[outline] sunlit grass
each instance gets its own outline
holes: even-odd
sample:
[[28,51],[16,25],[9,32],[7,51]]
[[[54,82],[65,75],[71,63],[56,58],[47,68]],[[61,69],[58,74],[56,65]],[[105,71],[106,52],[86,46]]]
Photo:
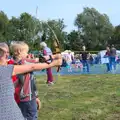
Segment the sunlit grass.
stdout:
[[41,76],[37,77],[37,82],[39,93],[40,98],[42,103],[42,107],[39,113],[39,120],[120,120],[120,75],[111,75],[108,74],[104,75],[92,75],[66,76],[60,76],[56,82],[54,86],[48,86],[44,83],[46,83],[46,78],[45,76]]

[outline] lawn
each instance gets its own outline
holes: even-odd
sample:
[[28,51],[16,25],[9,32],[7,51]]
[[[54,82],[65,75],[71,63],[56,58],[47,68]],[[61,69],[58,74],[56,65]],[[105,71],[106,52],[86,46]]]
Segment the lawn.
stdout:
[[[120,120],[120,76],[119,74],[115,75],[105,74],[107,75],[87,75],[71,76],[73,75],[67,76],[59,76],[57,81],[56,81],[55,85],[51,86],[47,86],[45,83],[46,81],[46,77],[44,76],[37,76],[37,82],[39,93],[40,98],[42,103],[42,107],[39,113],[39,120]],[[57,79],[57,77],[54,78]]]

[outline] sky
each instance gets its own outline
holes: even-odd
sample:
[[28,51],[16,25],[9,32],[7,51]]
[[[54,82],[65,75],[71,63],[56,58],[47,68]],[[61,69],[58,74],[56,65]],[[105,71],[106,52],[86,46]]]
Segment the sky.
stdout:
[[[100,13],[104,13],[108,15],[110,19],[110,22],[115,26],[120,24],[120,0],[0,0],[0,10],[4,11],[10,19],[12,16],[19,17],[20,14],[24,12],[30,13],[31,15],[35,16],[41,20],[43,20],[63,18],[64,20],[65,25],[67,25],[67,28],[66,26],[65,31],[69,32],[75,29],[74,22],[75,19],[77,15],[78,14],[82,12],[84,7],[93,7],[99,11]],[[38,11],[36,16],[36,8],[38,5]]]

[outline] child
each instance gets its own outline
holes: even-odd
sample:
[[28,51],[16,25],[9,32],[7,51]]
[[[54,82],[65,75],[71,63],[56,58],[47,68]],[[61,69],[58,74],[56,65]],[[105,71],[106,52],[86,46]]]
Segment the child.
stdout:
[[72,65],[71,67],[72,60],[71,53],[69,51],[67,55],[66,54],[66,59],[68,72],[72,72]]
[[81,72],[83,71],[83,65],[79,59],[76,59],[75,62],[75,67],[77,71],[79,67]]
[[[22,112],[24,117],[29,120],[37,120],[37,106],[36,101],[38,104],[38,108],[40,108],[40,100],[38,98],[37,91],[35,83],[35,78],[33,72],[30,72],[25,74],[19,75],[17,76],[18,80],[18,85],[17,83],[15,95],[18,96],[19,96],[19,102],[18,104]],[[11,49],[13,52],[14,64],[20,64],[18,65],[26,64],[30,64],[36,62],[38,62],[38,59],[32,59],[28,58],[27,59],[28,55],[29,48],[27,44],[23,42],[13,42],[15,43],[11,44]]]

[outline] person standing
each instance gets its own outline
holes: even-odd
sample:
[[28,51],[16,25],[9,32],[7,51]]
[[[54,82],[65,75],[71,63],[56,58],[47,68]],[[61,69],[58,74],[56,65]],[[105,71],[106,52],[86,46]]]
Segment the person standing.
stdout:
[[66,56],[66,60],[67,64],[68,72],[72,72],[72,65],[71,67],[72,61],[72,56],[70,50]]
[[[35,85],[36,81],[36,80],[33,72],[26,72],[28,73],[17,75],[16,78],[17,78],[14,82],[15,76],[12,76],[13,81],[15,86],[15,99],[17,103],[20,108],[23,115],[27,120],[37,120],[38,116],[38,113],[37,108],[40,109],[41,103],[39,97],[38,99],[38,94],[36,84]],[[28,54],[29,48],[29,47],[25,42],[20,41],[12,43],[10,47],[13,52],[13,64],[21,65],[28,64],[37,63],[38,61],[38,59],[33,59],[31,54]]]
[[111,69],[110,68],[110,53],[111,55],[109,46],[106,47],[106,52],[104,57],[108,59],[108,63],[106,63],[107,71],[108,73]]
[[[47,45],[45,42],[41,42],[40,45],[42,47],[43,51],[43,55],[45,56],[52,55],[52,51],[51,50]],[[52,69],[51,68],[47,68],[46,70],[47,76],[47,84],[49,85],[53,85],[54,83],[53,82],[53,78]],[[50,62],[52,61],[47,61]]]
[[83,67],[83,72],[87,72],[85,71],[89,72],[89,56],[90,56],[89,52],[86,51],[86,47],[84,46],[82,47],[83,51],[81,52],[81,56]]
[[114,45],[112,45],[110,51],[110,70],[116,70],[116,47],[115,49]]

